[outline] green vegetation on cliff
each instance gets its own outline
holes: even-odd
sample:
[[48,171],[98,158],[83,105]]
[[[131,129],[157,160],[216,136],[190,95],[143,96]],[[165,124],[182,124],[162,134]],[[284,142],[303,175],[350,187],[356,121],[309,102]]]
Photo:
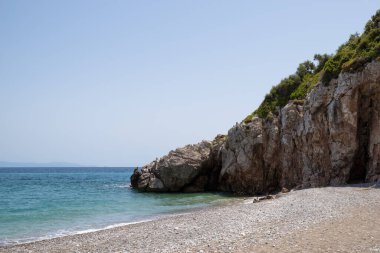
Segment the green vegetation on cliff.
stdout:
[[344,72],[353,72],[361,70],[365,64],[380,57],[380,9],[376,13],[366,25],[364,31],[361,35],[357,34],[351,35],[348,41],[339,47],[337,51],[334,55],[318,54],[313,57],[317,64],[310,61],[306,61],[300,64],[295,73],[282,80],[279,84],[271,89],[270,93],[266,95],[264,100],[256,111],[246,117],[245,122],[249,122],[254,115],[265,119],[270,113],[276,113],[277,109],[285,106],[290,100],[294,100],[300,103],[305,99],[309,91],[320,81],[325,85],[329,85],[331,80],[338,77],[339,73]]
[[[305,61],[304,63],[301,63],[297,69],[296,73],[284,79],[276,86],[271,89],[270,93],[266,95],[264,100],[258,109],[251,115],[247,117],[245,121],[249,120],[255,115],[264,118],[271,112],[275,112],[276,107],[282,107],[286,105],[290,99],[295,99],[300,100],[304,99],[308,91],[317,83],[319,74],[315,71],[321,68],[321,64],[325,64],[325,61],[320,61],[316,67],[313,62],[309,61]],[[316,55],[315,59],[327,59],[330,57],[326,55]]]

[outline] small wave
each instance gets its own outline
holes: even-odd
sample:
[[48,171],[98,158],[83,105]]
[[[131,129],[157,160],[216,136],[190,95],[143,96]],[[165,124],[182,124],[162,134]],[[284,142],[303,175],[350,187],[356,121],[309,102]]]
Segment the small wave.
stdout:
[[152,221],[154,219],[148,219],[139,221],[124,223],[120,223],[112,225],[110,225],[102,229],[99,230],[102,230],[116,228],[116,227],[120,227],[128,225],[136,224],[146,222]]
[[83,234],[95,232],[110,229],[124,226],[128,225],[141,223],[151,221],[154,219],[145,219],[145,220],[130,222],[118,223],[99,228],[93,228],[89,229],[72,231],[64,230],[60,230],[52,234],[38,237],[32,237],[20,239],[8,239],[0,240],[0,246],[5,246],[21,244],[52,239],[66,236]]
[[122,227],[128,225],[136,224],[146,222],[154,220],[152,219],[145,219],[145,220],[130,222],[122,223],[118,223],[111,225],[106,226],[101,228],[95,229],[90,229],[82,230],[71,233],[69,234],[71,235],[78,234],[82,234],[94,232],[104,230],[120,227]]
[[103,187],[101,188],[107,189],[122,188],[130,188],[130,184],[128,183],[129,184],[122,183],[124,184],[109,184],[103,185]]

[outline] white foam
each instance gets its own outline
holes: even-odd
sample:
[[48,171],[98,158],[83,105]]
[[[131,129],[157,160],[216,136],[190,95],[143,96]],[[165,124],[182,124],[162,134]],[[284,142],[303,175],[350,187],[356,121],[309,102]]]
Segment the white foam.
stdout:
[[94,228],[76,231],[59,230],[53,234],[43,236],[39,237],[32,237],[21,239],[10,239],[0,240],[0,246],[10,245],[14,245],[27,243],[39,241],[51,239],[67,236],[74,235],[90,233],[105,230],[124,226],[141,223],[151,221],[154,219],[144,219],[146,220],[134,221],[135,222],[117,223],[112,225],[108,225],[104,227],[100,228]]

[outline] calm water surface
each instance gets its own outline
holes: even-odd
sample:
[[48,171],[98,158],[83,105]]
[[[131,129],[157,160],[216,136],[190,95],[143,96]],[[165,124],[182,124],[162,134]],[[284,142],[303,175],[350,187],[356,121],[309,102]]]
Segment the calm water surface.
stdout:
[[231,197],[214,193],[186,194],[167,194],[139,193],[130,188],[130,178],[133,168],[96,168],[0,168],[0,245],[5,244],[30,241],[95,230],[126,223],[150,219],[162,214],[221,203]]

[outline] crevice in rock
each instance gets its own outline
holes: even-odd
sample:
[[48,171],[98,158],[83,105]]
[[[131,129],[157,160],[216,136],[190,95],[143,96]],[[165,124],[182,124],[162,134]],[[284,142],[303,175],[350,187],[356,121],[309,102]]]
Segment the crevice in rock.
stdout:
[[358,146],[356,152],[350,172],[348,183],[361,183],[365,181],[369,158],[368,149],[370,133],[370,128],[369,124],[372,116],[372,99],[368,96],[360,92],[358,100],[358,105],[357,128],[357,134]]

